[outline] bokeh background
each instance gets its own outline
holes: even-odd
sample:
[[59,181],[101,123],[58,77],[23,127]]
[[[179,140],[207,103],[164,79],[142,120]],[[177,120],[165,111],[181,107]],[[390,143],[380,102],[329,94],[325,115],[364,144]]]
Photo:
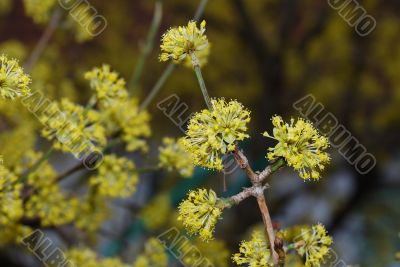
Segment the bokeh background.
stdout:
[[[312,0],[212,0],[207,4],[203,17],[207,22],[207,34],[212,46],[208,64],[202,70],[211,96],[238,100],[252,111],[250,130],[251,139],[242,145],[255,169],[261,170],[267,165],[266,154],[268,146],[274,144],[260,134],[271,129],[270,117],[276,113],[286,118],[302,116],[291,106],[299,99],[310,93],[376,157],[376,167],[366,175],[359,174],[335,149],[331,149],[332,163],[319,182],[304,182],[291,170],[281,171],[272,177],[267,195],[273,220],[283,228],[296,224],[323,222],[334,239],[334,250],[345,263],[363,266],[400,266],[395,260],[396,251],[400,251],[400,75],[400,2],[393,0],[384,1],[368,0],[358,2],[377,20],[377,27],[369,36],[361,37],[326,1]],[[82,76],[84,72],[103,63],[109,64],[129,82],[153,17],[154,0],[90,0],[91,4],[107,19],[108,25],[104,32],[94,38],[79,38],[79,31],[70,25],[66,19],[56,30],[44,52],[32,70],[32,78],[37,81],[34,85],[53,99],[66,97],[83,104],[90,98],[90,91]],[[113,219],[104,226],[93,246],[103,255],[120,255],[129,259],[131,250],[141,246],[149,231],[144,230],[139,215],[141,209],[157,196],[165,194],[174,208],[190,189],[200,187],[213,188],[218,194],[229,195],[237,192],[248,183],[240,169],[226,175],[228,191],[223,193],[223,174],[197,169],[193,177],[185,180],[164,172],[144,175],[137,193],[129,199],[115,205]],[[179,65],[148,108],[152,116],[151,154],[156,156],[158,146],[164,136],[183,136],[181,129],[157,107],[157,103],[175,93],[188,107],[182,119],[205,107],[194,72],[190,69]],[[11,6],[0,6],[0,50],[25,62],[45,30],[46,24],[36,23],[25,11],[21,0],[11,0]],[[164,0],[162,21],[152,50],[146,62],[140,84],[135,93],[140,100],[144,99],[168,64],[159,62],[159,41],[163,32],[173,25],[184,25],[192,18],[199,3],[197,0]],[[216,236],[225,242],[230,252],[235,252],[249,230],[262,222],[255,200],[249,198],[239,206],[224,213],[224,219],[217,226]],[[0,124],[0,155],[17,158],[28,148],[34,145],[40,149],[44,142],[35,136],[12,135],[4,119]],[[2,266],[35,266],[32,261],[18,259],[18,248],[2,248]],[[61,157],[53,162],[60,171],[72,165],[70,158]],[[173,218],[173,212],[165,214],[160,214]],[[163,232],[161,227],[155,231]]]

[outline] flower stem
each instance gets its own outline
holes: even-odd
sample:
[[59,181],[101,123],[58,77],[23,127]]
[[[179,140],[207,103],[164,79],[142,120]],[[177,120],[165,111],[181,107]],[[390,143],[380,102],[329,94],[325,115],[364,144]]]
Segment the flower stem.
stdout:
[[197,80],[198,78],[199,85],[201,89],[203,96],[207,106],[211,111],[212,109],[211,101],[205,84],[201,71],[201,70],[199,65],[195,65],[197,66],[194,66],[194,70],[196,74]]
[[144,68],[145,63],[153,47],[154,42],[155,38],[160,26],[162,15],[162,4],[161,0],[156,0],[153,18],[146,40],[141,52],[131,79],[128,85],[129,90],[133,93],[137,91],[138,84]]
[[161,76],[158,80],[156,84],[155,84],[146,98],[140,106],[139,108],[139,112],[140,112],[146,109],[163,86],[176,67],[176,66],[172,61],[167,67]]
[[30,72],[44,51],[60,22],[62,14],[62,10],[58,7],[53,13],[49,23],[47,27],[41,37],[39,41],[35,47],[29,58],[25,64],[24,67],[27,72]]

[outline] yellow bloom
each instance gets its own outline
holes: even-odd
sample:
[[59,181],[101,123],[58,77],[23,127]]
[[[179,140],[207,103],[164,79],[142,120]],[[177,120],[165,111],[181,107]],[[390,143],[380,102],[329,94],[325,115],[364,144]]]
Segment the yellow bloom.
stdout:
[[190,119],[188,127],[187,136],[182,142],[188,152],[193,155],[194,164],[208,168],[222,170],[223,166],[221,156],[235,149],[235,142],[250,137],[246,134],[247,128],[247,124],[250,120],[250,112],[244,108],[242,104],[233,100],[227,103],[224,99],[211,99],[212,110],[206,109],[196,114]]
[[218,199],[216,193],[210,189],[208,193],[206,189],[200,189],[195,191],[192,191],[188,194],[188,198],[182,202],[179,206],[179,214],[178,221],[182,221],[184,225],[190,234],[194,234],[197,233],[203,241],[208,241],[213,239],[213,233],[218,219],[220,219],[223,207],[218,207]]
[[161,48],[162,52],[160,56],[160,61],[167,61],[172,58],[176,63],[178,63],[186,59],[191,61],[194,54],[198,60],[203,59],[199,62],[205,62],[208,55],[209,47],[208,40],[206,35],[204,35],[206,22],[204,20],[201,24],[199,29],[194,21],[190,21],[187,26],[179,27],[170,29],[163,35],[162,40]]
[[301,119],[296,122],[292,118],[290,124],[283,122],[281,116],[275,116],[271,119],[274,126],[273,137],[266,132],[262,135],[277,140],[278,144],[273,148],[269,148],[268,159],[273,160],[282,157],[286,160],[288,165],[293,167],[300,175],[304,179],[320,179],[320,171],[324,170],[326,164],[329,163],[330,158],[326,150],[330,145],[327,138],[319,134],[312,124]]
[[0,225],[6,225],[15,222],[21,218],[23,214],[22,205],[22,199],[20,195],[22,189],[22,185],[16,181],[18,180],[17,176],[13,173],[4,167],[5,166],[0,165],[0,201],[2,204],[0,210]]
[[138,179],[138,175],[135,166],[132,161],[126,158],[122,157],[118,158],[113,155],[108,155],[104,157],[104,160],[97,170],[98,174],[91,177],[90,182],[91,185],[97,188],[97,193],[103,196],[116,197],[126,197],[130,196],[135,192]]
[[150,238],[146,243],[145,245],[144,252],[139,255],[133,265],[133,267],[167,267],[168,265],[168,257],[165,251],[165,250],[164,246],[160,243],[160,241],[155,238]]
[[90,192],[80,201],[77,212],[78,216],[77,216],[74,222],[77,228],[92,233],[96,232],[100,228],[104,221],[108,219],[111,213],[107,204],[108,200],[99,194],[97,194],[94,192]]
[[70,264],[64,266],[70,267],[74,266],[85,267],[129,267],[130,265],[123,263],[120,259],[116,257],[108,258],[100,258],[95,252],[88,248],[81,248],[77,247],[71,249],[66,252],[66,257]]
[[31,17],[32,17],[35,22],[38,23],[44,23],[48,21],[50,17],[51,11],[56,4],[57,4],[57,0],[24,0],[25,10],[26,14]]
[[102,65],[102,68],[95,68],[91,71],[85,74],[85,79],[89,80],[91,88],[95,91],[97,99],[100,105],[106,107],[110,105],[113,101],[118,100],[125,100],[128,95],[127,91],[125,88],[125,80],[119,77],[118,73],[110,70],[110,65]]
[[184,177],[189,177],[193,175],[194,166],[192,161],[191,156],[184,148],[182,143],[182,139],[176,141],[172,138],[163,138],[163,146],[159,148],[159,159],[160,163],[158,164],[162,167],[165,168],[169,171],[176,170]]
[[153,230],[157,229],[163,225],[167,222],[172,211],[169,194],[160,194],[153,199],[141,210],[140,215],[145,224],[148,229]]
[[206,259],[215,267],[229,267],[229,259],[230,253],[226,246],[225,242],[221,240],[212,240],[206,243],[199,239],[200,238],[196,238],[187,242],[189,243],[179,248],[183,255],[182,262],[183,260],[185,266],[190,267],[198,266],[199,256],[198,251],[200,251],[202,259]]
[[272,256],[271,258],[271,253],[268,247],[268,242],[265,237],[263,233],[259,231],[254,231],[252,235],[252,239],[249,241],[242,241],[239,249],[239,253],[235,253],[232,258],[235,263],[239,265],[247,265],[250,267],[258,267],[275,266],[271,262]]
[[331,237],[327,235],[327,232],[322,224],[318,224],[310,228],[306,228],[302,229],[301,234],[299,238],[297,238],[297,243],[301,245],[296,249],[299,255],[306,258],[305,267],[319,267],[323,261],[323,259],[329,252],[329,247],[332,243]]
[[43,137],[53,141],[53,145],[55,148],[65,152],[70,152],[77,156],[84,151],[92,147],[100,146],[101,147],[106,144],[105,130],[99,122],[99,114],[93,110],[89,110],[85,113],[84,108],[71,102],[67,99],[63,98],[60,103],[53,102],[44,112],[40,119],[45,126],[41,132]]
[[0,55],[0,94],[3,98],[8,99],[13,99],[17,97],[21,97],[26,96],[30,94],[30,90],[28,86],[31,81],[29,76],[25,74],[23,70],[19,65],[17,60],[13,59],[9,59],[4,55]]
[[138,102],[137,99],[128,99],[121,101],[116,101],[108,108],[102,111],[102,121],[106,128],[108,135],[111,135],[119,131],[121,131],[122,140],[126,143],[126,149],[129,151],[133,151],[138,150],[147,151],[147,144],[145,139],[151,135],[151,131],[149,123],[150,119],[150,116],[148,112],[144,111],[139,112]]

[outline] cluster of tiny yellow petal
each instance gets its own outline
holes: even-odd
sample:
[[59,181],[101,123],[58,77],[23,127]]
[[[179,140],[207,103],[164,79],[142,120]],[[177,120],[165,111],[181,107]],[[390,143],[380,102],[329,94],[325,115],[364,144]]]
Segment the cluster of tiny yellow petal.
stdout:
[[123,100],[127,98],[128,94],[125,88],[125,80],[119,77],[118,73],[111,70],[109,65],[104,64],[101,68],[95,68],[85,74],[85,79],[89,80],[91,88],[95,91],[97,99],[100,105],[106,107],[110,105],[112,101],[119,100]]
[[329,156],[326,150],[329,146],[329,143],[327,138],[319,134],[312,124],[301,119],[300,119],[295,122],[292,118],[290,124],[284,122],[280,116],[275,116],[271,119],[274,126],[273,137],[266,132],[265,131],[264,136],[277,140],[278,144],[273,148],[269,148],[268,159],[273,160],[281,157],[285,158],[288,165],[293,167],[300,175],[304,179],[320,179],[320,171],[324,170],[325,166],[330,160]]
[[14,225],[22,218],[23,214],[23,202],[21,196],[21,192],[23,185],[18,182],[17,176],[2,165],[0,165],[0,201],[1,205],[0,210],[0,228],[6,228],[10,227]]
[[89,41],[93,39],[95,35],[93,33],[90,28],[92,23],[93,15],[92,9],[88,8],[87,2],[81,1],[76,6],[75,4],[69,15],[65,24],[66,28],[70,29],[73,33],[77,42],[82,43]]
[[160,194],[150,201],[140,212],[140,216],[146,226],[149,230],[153,230],[157,229],[163,225],[167,222],[172,211],[169,194]]
[[221,217],[223,207],[218,207],[218,199],[216,193],[212,190],[200,189],[195,191],[191,191],[188,195],[188,198],[182,202],[179,206],[179,214],[178,221],[182,221],[183,224],[190,234],[199,234],[200,238],[204,241],[208,241],[213,239],[213,233],[217,222]]
[[130,265],[123,263],[120,259],[115,257],[111,258],[102,258],[98,257],[96,253],[90,249],[86,248],[72,248],[66,252],[66,258],[68,259],[67,264],[64,265],[67,267],[72,267],[76,266],[83,267],[129,267]]
[[23,70],[19,65],[18,61],[14,59],[9,59],[4,55],[0,55],[0,94],[2,98],[7,99],[14,99],[20,97],[26,96],[30,94],[30,90],[29,85],[31,81],[29,75],[25,74]]
[[171,59],[178,63],[186,59],[191,61],[194,54],[199,61],[199,57],[201,57],[204,64],[204,58],[207,58],[209,52],[208,47],[209,45],[208,40],[206,35],[204,35],[206,22],[204,20],[201,24],[199,29],[194,21],[190,21],[187,26],[182,26],[175,28],[170,29],[163,35],[162,40],[161,48],[162,52],[160,56],[160,61],[167,61]]
[[193,158],[194,164],[212,169],[223,170],[223,165],[221,158],[222,155],[235,149],[235,142],[243,140],[250,136],[246,134],[247,128],[247,124],[250,120],[250,112],[244,108],[242,104],[236,101],[227,102],[223,99],[211,99],[212,110],[206,109],[196,114],[190,119],[188,127],[187,136],[182,142],[188,152],[192,154]]
[[139,255],[133,265],[133,267],[167,267],[168,265],[168,257],[165,251],[165,249],[158,239],[154,238],[150,238],[146,243],[145,245],[144,252]]
[[32,17],[35,22],[38,23],[44,23],[48,21],[50,17],[51,11],[56,4],[57,4],[57,0],[24,0],[25,11],[28,16]]
[[126,197],[130,196],[135,192],[138,181],[138,175],[134,163],[128,159],[124,157],[117,157],[113,155],[106,155],[102,163],[97,169],[98,173],[90,178],[90,185],[96,187],[98,194],[107,197]]
[[106,144],[105,130],[99,122],[100,118],[99,113],[93,110],[89,110],[85,111],[83,107],[75,104],[64,98],[60,103],[54,102],[50,104],[40,118],[41,122],[45,125],[41,132],[43,137],[53,141],[53,147],[64,152],[69,152],[75,154],[85,151],[89,148],[98,146],[101,147]]
[[77,198],[70,198],[66,197],[57,184],[53,184],[49,186],[41,188],[31,196],[25,205],[26,210],[25,214],[27,218],[40,218],[41,225],[46,226],[53,226],[66,224],[72,222],[75,218],[77,209],[79,202]]
[[163,139],[163,146],[159,148],[159,165],[164,168],[165,168],[169,171],[177,170],[183,177],[188,177],[192,176],[194,169],[194,165],[192,161],[192,156],[187,152],[182,143],[182,139],[176,140],[167,137]]
[[297,249],[299,255],[306,258],[305,267],[319,267],[323,261],[324,257],[328,255],[332,241],[331,237],[327,235],[327,232],[322,224],[318,224],[310,228],[306,228],[302,229],[300,237],[297,238],[297,243],[300,244]]
[[126,143],[126,149],[129,151],[133,151],[138,150],[147,151],[147,144],[145,139],[151,135],[151,131],[149,123],[150,119],[149,113],[145,111],[139,111],[138,102],[136,99],[126,99],[128,100],[116,101],[111,106],[102,112],[102,120],[106,128],[108,135],[112,135],[120,131],[122,140]]
[[78,207],[77,214],[80,214],[76,218],[74,222],[76,227],[89,233],[95,233],[109,217],[110,215],[110,209],[107,204],[109,200],[98,194],[93,191],[89,192],[80,202]]
[[259,267],[274,266],[271,262],[271,253],[268,247],[268,243],[263,233],[259,231],[253,231],[252,237],[250,241],[242,241],[239,249],[239,253],[235,253],[231,259],[238,265],[244,265],[252,267]]

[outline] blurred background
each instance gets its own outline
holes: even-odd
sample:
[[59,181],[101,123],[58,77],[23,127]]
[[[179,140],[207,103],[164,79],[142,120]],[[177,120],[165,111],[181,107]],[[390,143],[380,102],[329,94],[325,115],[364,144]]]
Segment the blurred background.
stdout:
[[[267,147],[275,144],[260,134],[271,129],[270,119],[275,113],[287,118],[302,116],[293,107],[293,103],[307,94],[311,94],[376,158],[377,165],[368,174],[361,174],[335,149],[331,147],[332,162],[319,182],[303,182],[296,173],[288,169],[273,175],[266,195],[273,221],[285,228],[297,224],[324,223],[334,240],[334,250],[345,263],[363,266],[400,266],[395,259],[396,252],[400,250],[400,75],[400,2],[393,0],[384,1],[372,0],[358,2],[376,21],[376,27],[369,35],[361,37],[327,1],[311,0],[214,0],[207,3],[202,17],[207,21],[206,33],[212,46],[208,64],[203,69],[203,74],[211,96],[238,100],[253,112],[250,127],[251,140],[241,144],[255,170],[262,170],[268,163],[266,157]],[[109,64],[130,82],[153,17],[155,1],[145,0],[90,0],[90,4],[107,20],[107,27],[100,35],[93,37],[87,36],[69,20],[67,11],[51,37],[43,53],[32,69],[33,87],[42,89],[52,100],[67,97],[78,103],[87,103],[91,92],[83,77],[84,72],[104,63]],[[228,192],[223,191],[223,174],[211,172],[198,168],[190,179],[183,179],[165,172],[144,175],[134,197],[114,203],[112,219],[105,223],[92,246],[103,256],[119,255],[127,259],[133,257],[131,251],[143,245],[145,237],[168,230],[168,223],[160,224],[150,230],[141,217],[142,211],[151,202],[155,216],[165,216],[164,221],[172,220],[177,205],[190,189],[201,187],[211,188],[219,194],[227,196],[239,192],[248,182],[240,169],[226,174]],[[193,70],[178,65],[148,108],[151,115],[152,133],[150,155],[157,156],[157,148],[164,136],[181,137],[183,133],[174,121],[183,121],[192,113],[205,107]],[[48,21],[34,17],[42,11],[35,10],[29,15],[22,0],[0,1],[0,51],[25,62],[48,26]],[[162,17],[153,48],[144,66],[144,71],[135,94],[142,102],[169,63],[159,63],[159,41],[163,32],[174,25],[185,25],[194,15],[200,0],[163,0],[162,5]],[[224,219],[217,225],[216,236],[225,242],[226,249],[231,253],[238,251],[238,243],[247,237],[248,231],[262,222],[255,200],[250,198],[224,214]],[[18,157],[34,144],[40,150],[43,143],[40,139],[9,131],[4,120],[0,125],[0,152],[5,158]],[[156,104],[174,94],[178,95],[180,103],[186,103],[188,109],[170,119]],[[37,262],[19,259],[18,248],[6,246],[2,251],[2,266],[37,266]],[[60,172],[72,164],[72,158],[59,156],[64,160],[53,161]],[[167,213],[165,206],[152,200],[164,196],[169,206]],[[47,1],[37,1],[37,9]],[[225,266],[233,266],[229,261]],[[135,156],[140,163],[140,156]]]

